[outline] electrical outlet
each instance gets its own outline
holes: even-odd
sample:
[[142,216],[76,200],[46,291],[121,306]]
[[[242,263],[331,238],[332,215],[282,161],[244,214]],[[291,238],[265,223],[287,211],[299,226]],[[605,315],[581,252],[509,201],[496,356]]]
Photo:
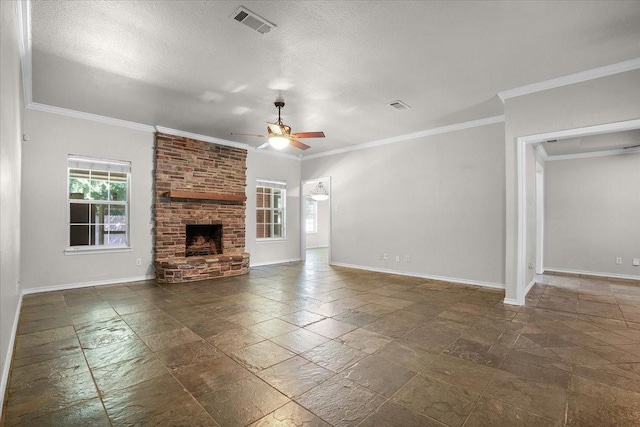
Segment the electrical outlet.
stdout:
[[411,261],[411,257],[410,255],[406,255],[405,257],[405,261],[406,263],[410,263]]
[[622,259],[621,257],[617,257],[616,260],[616,264],[618,265],[622,265]]
[[136,264],[137,266],[141,266],[142,264],[142,260],[139,258],[136,259]]
[[400,256],[396,256],[395,259],[396,262],[400,262]]
[[385,252],[385,254],[383,254],[383,260],[388,260],[388,256]]

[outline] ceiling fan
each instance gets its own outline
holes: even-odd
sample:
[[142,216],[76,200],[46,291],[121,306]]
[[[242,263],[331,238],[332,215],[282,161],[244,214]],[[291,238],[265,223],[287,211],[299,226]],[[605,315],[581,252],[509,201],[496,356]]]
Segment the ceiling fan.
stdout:
[[264,138],[266,137],[267,141],[256,148],[261,149],[270,145],[277,149],[282,149],[289,145],[289,144],[297,148],[304,150],[308,149],[311,147],[299,141],[296,139],[311,138],[321,138],[325,137],[324,132],[320,131],[308,132],[291,133],[291,127],[284,124],[281,119],[281,110],[285,105],[284,101],[278,99],[274,104],[277,109],[278,107],[278,119],[276,123],[267,122],[267,135],[262,135],[235,133],[231,133],[231,135],[236,135],[255,136]]

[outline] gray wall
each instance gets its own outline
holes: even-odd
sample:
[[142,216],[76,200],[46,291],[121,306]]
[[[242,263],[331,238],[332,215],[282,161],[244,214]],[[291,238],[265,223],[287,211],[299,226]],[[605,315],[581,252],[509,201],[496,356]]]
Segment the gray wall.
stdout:
[[[22,198],[22,284],[26,291],[44,290],[122,281],[140,280],[153,275],[152,200],[154,136],[151,132],[27,109],[25,117],[25,133],[29,134],[31,140],[24,143],[23,185]],[[131,208],[131,252],[69,255],[63,254],[67,244],[66,207],[66,163],[68,154],[74,154],[120,160],[132,161]],[[299,209],[300,160],[275,157],[250,150],[247,160],[247,225],[246,248],[252,255],[252,263],[271,263],[300,258]],[[268,244],[255,244],[255,181],[257,177],[287,180],[288,186],[287,241]],[[136,258],[142,259],[142,266],[136,266]],[[28,260],[37,260],[37,269]]]
[[[505,102],[505,142],[506,198],[506,263],[505,268],[506,298],[517,300],[517,221],[518,213],[516,140],[518,137],[634,119],[640,118],[640,69],[627,72],[509,99]],[[535,260],[535,246],[528,245],[527,260]],[[528,227],[528,241],[535,240],[535,227]],[[533,278],[534,270],[528,270],[527,283]],[[529,215],[529,221],[535,221],[535,216]],[[528,181],[534,180],[536,176],[529,176]]]
[[0,398],[0,410],[1,412],[7,383],[12,351],[12,336],[16,324],[20,298],[19,293],[20,238],[21,145],[23,100],[21,96],[19,46],[19,33],[17,11],[18,3],[13,1],[1,1],[0,6],[0,98],[0,269],[0,371],[1,375]]
[[[331,254],[333,263],[433,277],[441,277],[464,282],[497,285],[504,284],[504,127],[501,123],[422,138],[416,140],[306,160],[302,162],[303,179],[331,176],[332,224]],[[379,260],[382,253],[388,253],[388,260]],[[405,262],[405,255],[411,255],[411,263]],[[400,263],[394,260],[400,255]]]
[[[25,132],[31,137],[23,146],[22,237],[22,261],[21,278],[25,291],[58,286],[65,287],[104,282],[140,280],[153,275],[152,262],[152,180],[154,136],[152,132],[138,130],[27,109],[25,116]],[[132,170],[130,204],[130,235],[132,251],[112,253],[90,253],[65,255],[64,251],[68,244],[67,209],[67,158],[69,154],[80,155],[132,162]],[[142,266],[136,266],[136,258],[142,259]]]
[[[545,170],[545,250],[544,263],[545,269],[640,277],[640,267],[632,267],[632,258],[640,258],[640,154],[630,154],[612,156],[547,162]],[[623,265],[615,265],[616,256],[623,258]]]
[[[246,238],[246,249],[251,255],[250,261],[252,266],[299,260],[301,253],[300,220],[300,160],[293,158],[278,157],[260,151],[250,150],[247,157],[247,185]],[[256,242],[256,182],[257,178],[287,181],[286,212],[286,240],[269,242]]]

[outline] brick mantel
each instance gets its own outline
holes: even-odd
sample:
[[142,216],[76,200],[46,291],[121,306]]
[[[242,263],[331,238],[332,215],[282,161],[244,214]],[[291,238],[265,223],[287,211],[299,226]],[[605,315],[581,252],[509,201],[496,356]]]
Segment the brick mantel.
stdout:
[[[155,232],[155,267],[157,280],[161,282],[185,282],[237,275],[247,273],[249,268],[249,256],[244,251],[245,244],[246,174],[246,150],[157,132],[155,154],[155,200],[154,204]],[[185,257],[186,229],[187,224],[223,224],[222,254],[203,257]]]

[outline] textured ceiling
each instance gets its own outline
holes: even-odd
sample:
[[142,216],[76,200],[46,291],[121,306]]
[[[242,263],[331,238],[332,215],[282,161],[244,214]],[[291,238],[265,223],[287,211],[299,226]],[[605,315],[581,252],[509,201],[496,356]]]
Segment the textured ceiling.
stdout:
[[[640,57],[640,1],[569,2],[291,1],[32,1],[32,27],[33,101],[145,124],[156,125],[259,146],[261,139],[229,135],[233,132],[264,134],[266,121],[273,121],[278,114],[272,103],[279,96],[284,97],[283,121],[293,127],[293,132],[323,130],[327,138],[304,140],[312,147],[305,155],[388,138],[441,126],[504,114],[503,106],[496,94],[502,91]],[[241,4],[278,26],[264,36],[229,18]],[[398,112],[385,104],[400,99],[412,109]],[[293,154],[302,153],[291,147],[283,151]]]

